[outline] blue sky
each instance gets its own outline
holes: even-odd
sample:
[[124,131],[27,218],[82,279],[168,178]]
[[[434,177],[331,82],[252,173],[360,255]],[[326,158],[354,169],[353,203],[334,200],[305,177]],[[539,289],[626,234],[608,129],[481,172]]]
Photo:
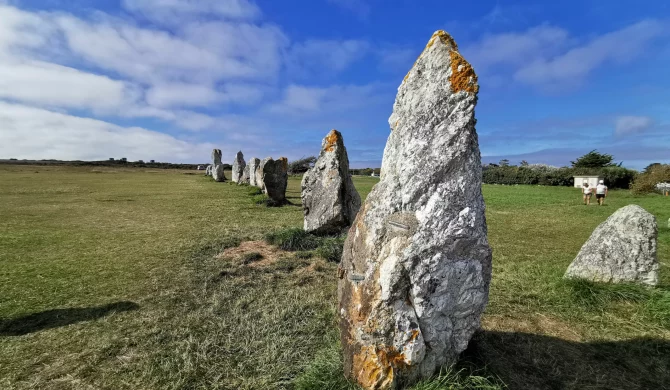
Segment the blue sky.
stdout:
[[239,149],[248,157],[286,156],[291,159],[318,154],[322,138],[334,127],[343,133],[353,167],[380,166],[384,146],[390,130],[387,122],[398,86],[434,31],[442,28],[452,34],[480,77],[481,92],[476,114],[483,160],[490,163],[505,159],[562,165],[593,149],[612,154],[626,166],[640,169],[652,162],[670,162],[670,5],[662,1],[591,0],[552,2],[502,1],[469,2],[389,0],[0,0],[0,158],[105,159],[109,157],[179,162],[206,162],[212,148],[220,148],[231,162]]

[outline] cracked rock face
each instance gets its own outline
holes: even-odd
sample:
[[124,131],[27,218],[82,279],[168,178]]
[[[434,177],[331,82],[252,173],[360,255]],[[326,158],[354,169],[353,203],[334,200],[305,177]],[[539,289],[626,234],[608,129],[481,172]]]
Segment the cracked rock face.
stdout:
[[584,279],[596,282],[617,283],[637,283],[655,286],[658,282],[658,273],[659,265],[657,257],[657,244],[658,230],[655,217],[638,205],[630,205],[618,210],[604,222],[596,228],[566,272],[565,277],[570,278]]
[[213,149],[212,156],[211,154],[212,162],[212,166],[221,165],[222,163],[222,153],[220,149]]
[[282,156],[280,159],[276,160],[269,158],[264,159],[261,163],[262,181],[262,188],[265,194],[273,201],[278,204],[286,203],[285,193],[286,194],[288,175],[288,159]]
[[257,158],[252,158],[249,162],[248,166],[249,168],[249,184],[253,186],[260,187],[260,184],[258,180],[260,178],[262,178],[262,176],[259,172],[261,160]]
[[239,184],[249,184],[250,180],[249,173],[250,175],[250,169],[249,165],[246,165],[243,171],[243,173]]
[[302,200],[304,215],[304,231],[322,234],[337,233],[350,226],[359,210],[361,205],[361,199],[353,184],[349,170],[349,160],[342,136],[337,130],[332,130],[323,140],[322,149],[314,167],[305,173],[302,182]]
[[218,164],[220,165],[213,166],[211,172],[212,177],[213,177],[216,182],[225,182],[226,180],[224,172],[224,167],[222,164]]
[[392,130],[384,152],[381,179],[369,195],[349,232],[338,273],[339,319],[346,375],[366,389],[400,388],[433,374],[446,364],[454,363],[480,325],[480,317],[487,304],[491,273],[491,250],[488,243],[484,201],[481,190],[481,160],[476,131],[475,109],[478,89],[477,78],[471,67],[461,56],[453,39],[445,32],[437,31],[399,88],[393,111],[389,121]]
[[232,182],[239,184],[242,184],[242,180],[246,166],[243,154],[240,150],[237,154],[232,166]]

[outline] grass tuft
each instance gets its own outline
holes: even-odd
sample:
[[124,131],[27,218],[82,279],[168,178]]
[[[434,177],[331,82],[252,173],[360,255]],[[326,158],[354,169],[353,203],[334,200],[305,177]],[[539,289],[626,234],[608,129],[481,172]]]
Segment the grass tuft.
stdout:
[[627,302],[638,303],[649,300],[653,293],[653,290],[647,287],[633,284],[613,284],[597,283],[581,279],[566,279],[561,282],[566,285],[570,291],[572,297],[579,305],[605,307],[613,303],[620,302]]
[[346,236],[341,236],[337,237],[332,237],[322,238],[319,246],[316,251],[316,255],[330,262],[339,263],[342,256],[344,243]]
[[268,243],[276,246],[283,250],[290,251],[300,251],[313,250],[319,247],[320,242],[319,238],[306,232],[300,228],[289,228],[287,229],[279,230],[266,235],[265,239]]
[[500,390],[504,388],[494,380],[481,376],[466,373],[466,370],[457,371],[450,369],[444,371],[434,378],[423,381],[412,387],[411,390]]
[[250,196],[254,196],[263,194],[263,192],[260,188],[256,187],[250,187],[248,190],[248,195]]

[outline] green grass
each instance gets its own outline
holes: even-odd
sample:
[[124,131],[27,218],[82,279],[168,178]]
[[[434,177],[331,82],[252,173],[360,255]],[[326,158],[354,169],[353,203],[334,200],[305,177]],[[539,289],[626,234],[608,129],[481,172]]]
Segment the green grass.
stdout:
[[[342,239],[328,238],[273,261],[250,254],[227,257],[216,256],[243,241],[264,240],[267,232],[297,231],[302,225],[299,176],[290,178],[287,196],[292,204],[281,207],[258,207],[249,200],[258,194],[255,189],[222,183],[188,172],[136,169],[0,166],[0,389],[272,389],[353,389],[342,377],[336,315],[336,263]],[[624,191],[611,191],[607,206],[582,206],[579,189],[520,186],[484,186],[490,239],[495,256],[489,307],[482,326],[458,367],[419,385],[415,389],[488,389],[506,385],[512,389],[662,389],[670,382],[670,228],[670,199],[659,196],[635,197]],[[594,228],[620,207],[635,203],[655,214],[659,222],[660,287],[652,289],[629,286],[607,286],[563,280],[562,275]],[[378,178],[355,176],[354,181],[364,199]],[[299,239],[289,247],[301,247],[299,232],[287,240]]]

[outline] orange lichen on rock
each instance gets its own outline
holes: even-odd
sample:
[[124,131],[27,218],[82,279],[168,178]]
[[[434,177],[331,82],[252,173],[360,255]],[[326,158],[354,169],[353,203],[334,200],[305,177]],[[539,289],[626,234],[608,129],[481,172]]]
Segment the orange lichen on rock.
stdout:
[[[477,93],[479,89],[477,76],[472,67],[461,55],[458,51],[458,46],[453,37],[443,30],[435,32],[412,68],[413,69],[417,62],[426,51],[433,46],[438,39],[450,49],[450,62],[452,74],[449,79],[454,93],[465,91],[471,93]],[[403,80],[403,84],[408,79],[411,73],[411,68]]]
[[378,347],[374,346],[367,346],[361,348],[360,352],[354,356],[354,367],[357,371],[356,379],[363,388],[368,390],[389,389],[393,384],[396,370],[401,369],[407,366],[404,355],[398,351],[393,347],[382,346]]
[[337,144],[337,143],[341,138],[341,134],[336,130],[332,130],[326,137],[326,142],[325,151],[328,152],[332,152],[335,148]]
[[458,46],[452,36],[443,30],[439,30],[434,33],[424,49],[417,59],[412,67],[409,71],[404,78],[403,83],[409,78],[411,71],[416,65],[419,60],[427,50],[433,46],[437,39],[439,39],[446,45],[450,47],[450,50],[458,50]]
[[450,54],[452,75],[449,78],[453,92],[456,93],[462,91],[475,94],[478,93],[479,87],[477,82],[478,78],[471,65],[456,51],[451,51]]

